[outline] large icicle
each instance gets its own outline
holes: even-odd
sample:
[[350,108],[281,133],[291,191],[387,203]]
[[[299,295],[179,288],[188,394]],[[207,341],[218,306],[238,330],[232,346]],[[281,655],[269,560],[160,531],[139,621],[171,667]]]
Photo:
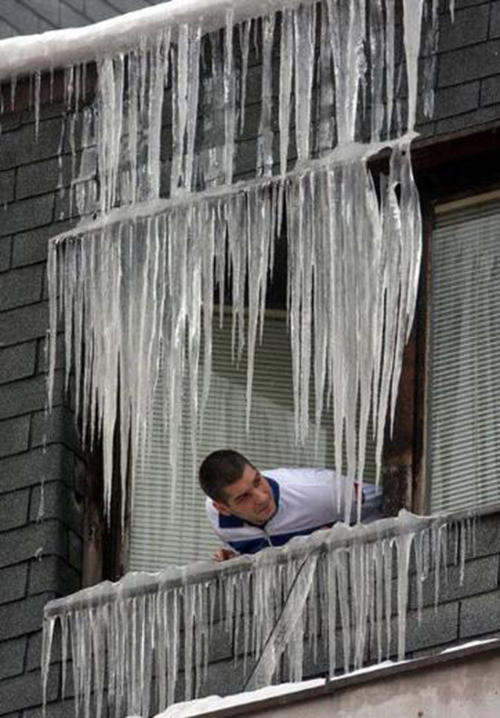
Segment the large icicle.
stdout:
[[[261,18],[242,17],[238,3],[225,8],[216,32],[204,13],[195,21],[169,22],[142,36],[135,46],[98,55],[96,103],[70,119],[70,141],[75,169],[71,195],[83,216],[97,212],[97,221],[81,221],[76,230],[51,242],[49,264],[51,335],[49,390],[53,385],[58,318],[64,313],[67,369],[75,366],[78,408],[86,438],[103,437],[106,505],[110,503],[114,437],[119,419],[123,488],[130,455],[134,463],[147,449],[152,397],[163,366],[164,423],[169,435],[171,465],[175,474],[183,385],[188,385],[192,452],[196,457],[197,433],[210,386],[211,364],[211,329],[215,284],[224,303],[226,278],[231,275],[235,356],[248,346],[247,423],[250,419],[254,349],[264,320],[266,290],[283,209],[288,247],[288,303],[298,441],[309,435],[310,381],[313,372],[316,425],[329,396],[333,402],[336,468],[352,478],[363,476],[369,418],[373,419],[378,475],[386,419],[394,414],[403,350],[413,320],[420,259],[421,224],[418,197],[411,170],[409,145],[416,116],[418,58],[424,0],[401,0],[404,33],[396,33],[397,0],[327,0],[267,7]],[[235,184],[240,159],[239,144],[246,140],[244,112],[252,39],[261,44],[260,117],[253,177]],[[396,36],[403,41],[408,93],[405,137],[394,135]],[[66,70],[67,107],[77,110],[86,86],[84,64]],[[368,161],[385,146],[391,147],[390,172],[376,191]],[[85,145],[78,170],[76,140],[79,121]],[[203,363],[203,382],[197,380]]]
[[[408,135],[399,140],[390,133],[395,102],[395,0],[326,0],[318,4],[304,3],[237,24],[238,13],[230,9],[224,13],[224,32],[204,32],[202,17],[198,23],[170,24],[141,39],[137,46],[98,58],[96,105],[70,117],[70,137],[74,168],[71,196],[82,214],[98,211],[96,223],[81,222],[76,231],[53,240],[49,261],[51,337],[49,389],[53,384],[58,316],[65,315],[67,369],[75,365],[78,406],[86,437],[103,436],[106,506],[110,501],[114,433],[120,416],[121,468],[124,489],[129,455],[134,462],[146,450],[152,397],[162,366],[165,422],[175,477],[183,380],[188,379],[193,458],[196,454],[197,429],[210,386],[211,340],[214,282],[223,300],[226,276],[231,273],[236,356],[248,345],[247,415],[250,419],[254,349],[264,318],[266,288],[284,205],[288,246],[288,297],[297,435],[302,442],[309,433],[309,386],[314,371],[315,421],[318,426],[327,396],[333,397],[336,469],[341,470],[344,448],[349,477],[363,476],[369,416],[373,416],[378,474],[386,417],[394,413],[403,349],[413,318],[419,268],[421,226],[417,193],[411,172],[409,142],[415,118],[422,0],[403,2],[405,54],[408,79]],[[244,137],[244,103],[248,73],[250,37],[262,36],[262,88],[255,179],[234,185],[239,143]],[[379,198],[367,165],[383,133],[392,149],[391,169]],[[76,113],[86,85],[84,64],[66,71],[66,100]],[[314,122],[313,85],[319,72],[319,122]],[[84,149],[77,169],[76,125],[80,122]],[[280,141],[275,143],[273,105],[277,102]],[[297,151],[296,169],[288,168],[293,138]],[[170,186],[170,200],[159,200],[165,184]],[[330,123],[324,116],[334,102],[336,110]],[[164,163],[165,145],[171,145],[170,163]],[[204,367],[203,383],[198,390],[199,363]],[[244,326],[246,294],[248,298],[248,327]],[[272,79],[280,81],[277,99]]]
[[[199,422],[197,394],[201,327],[205,325],[204,366],[210,365],[210,334],[213,285],[211,272],[221,239],[228,234],[228,257],[233,273],[233,312],[239,332],[238,346],[245,341],[242,322],[244,295],[241,288],[248,284],[248,408],[251,402],[252,368],[258,328],[263,322],[268,270],[276,226],[273,218],[280,186],[285,193],[289,257],[290,324],[299,435],[304,439],[309,429],[309,388],[313,339],[322,367],[316,375],[318,408],[324,403],[322,385],[333,395],[337,460],[341,458],[343,427],[347,444],[347,474],[352,479],[363,474],[364,452],[370,408],[381,419],[377,434],[381,438],[389,399],[394,400],[402,351],[414,302],[419,253],[418,206],[410,189],[408,171],[389,182],[401,182],[405,207],[397,201],[393,188],[392,225],[386,230],[385,210],[379,204],[372,178],[364,158],[338,161],[335,152],[306,171],[236,189],[232,194],[205,191],[193,202],[184,198],[151,205],[145,217],[116,213],[116,221],[85,226],[51,243],[49,265],[53,302],[53,327],[57,316],[56,303],[66,318],[67,364],[80,348],[72,343],[85,337],[85,357],[76,380],[84,386],[83,415],[90,414],[92,432],[98,413],[106,457],[111,457],[117,397],[120,392],[121,434],[126,447],[130,436],[134,461],[140,454],[141,439],[145,440],[152,399],[161,365],[170,367],[163,375],[165,421],[171,440],[171,461],[175,467],[183,375],[189,370],[193,431]],[[395,328],[381,348],[377,365],[376,338],[395,321]],[[370,387],[377,382],[377,367],[382,367],[382,389],[375,407]],[[110,496],[111,464],[106,464],[107,502]],[[393,242],[404,244],[404,253],[390,250]],[[356,427],[358,403],[360,422],[359,454]],[[402,215],[404,209],[418,214],[411,219]],[[384,305],[386,286],[394,293]],[[386,321],[381,321],[381,310],[385,305]]]
[[[419,604],[415,615],[420,616],[423,582],[433,575],[437,591],[447,563],[446,545],[450,544],[449,558],[462,565],[470,552],[471,518],[449,523],[446,518],[421,518],[402,512],[399,518],[353,528],[339,524],[329,531],[293,542],[282,549],[268,549],[252,559],[244,558],[219,565],[201,563],[182,568],[171,567],[157,574],[130,574],[117,584],[106,583],[48,604],[45,610],[43,672],[46,685],[54,636],[61,630],[65,642],[69,636],[71,653],[63,652],[63,660],[72,660],[78,718],[102,718],[105,693],[110,712],[116,715],[150,715],[177,700],[199,696],[204,689],[211,636],[224,630],[234,638],[234,651],[245,650],[247,671],[244,681],[255,688],[266,686],[278,677],[280,664],[286,667],[282,679],[301,680],[305,653],[315,639],[328,641],[329,676],[363,666],[371,646],[379,661],[386,657],[404,658],[409,583],[416,585]],[[397,567],[397,604],[392,603],[393,565]],[[183,693],[177,689],[181,675],[185,676]],[[397,626],[391,642],[391,621]],[[414,554],[416,571],[409,569]]]

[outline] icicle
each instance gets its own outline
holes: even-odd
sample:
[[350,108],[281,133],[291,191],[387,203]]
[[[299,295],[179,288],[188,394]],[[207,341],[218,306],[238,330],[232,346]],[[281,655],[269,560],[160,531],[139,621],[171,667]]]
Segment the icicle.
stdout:
[[317,93],[317,121],[319,125],[319,130],[317,134],[317,151],[320,156],[333,148],[335,141],[336,121],[334,109],[335,103],[334,84],[333,80],[331,50],[329,39],[329,26],[326,5],[322,3],[319,23],[321,36],[320,41],[319,75],[320,87]]
[[[150,86],[149,90],[147,124],[148,131],[147,154],[147,181],[148,185],[143,199],[154,199],[160,196],[161,152],[161,140],[163,97],[164,87],[169,68],[168,61],[170,49],[170,32],[168,28],[150,52]],[[197,101],[198,95],[197,72],[199,57],[195,50],[196,57],[194,62],[190,61],[190,70],[192,74],[193,92]],[[189,171],[191,171],[194,140],[191,127],[188,131],[188,150],[186,162]],[[131,192],[129,197],[132,202],[136,199],[136,194]],[[196,105],[189,110],[194,110],[194,116],[196,119]],[[130,160],[135,165],[136,161],[135,157]]]
[[15,110],[16,91],[17,87],[17,77],[15,76],[11,78],[10,99],[10,108],[12,112]]
[[194,171],[194,153],[197,121],[198,107],[199,75],[200,59],[201,37],[201,27],[190,28],[189,59],[189,65],[188,69],[189,85],[187,95],[187,109],[188,115],[186,129],[186,144],[187,148],[185,160],[184,181],[184,187],[190,191],[195,188],[193,187]]
[[[384,72],[383,74],[384,59],[383,54],[386,43],[386,39],[384,35],[383,12],[382,0],[373,0],[369,3],[370,15],[370,41],[371,51],[370,55],[371,75],[371,142],[378,142],[380,139],[384,119],[383,88]],[[390,106],[388,104],[387,110],[388,114]]]
[[411,548],[414,537],[414,533],[401,534],[396,537],[398,568],[398,594],[397,598],[398,604],[398,660],[404,660],[406,640],[406,618],[408,595],[408,573]]
[[[285,605],[268,638],[267,642],[258,658],[258,663],[253,678],[252,684],[255,688],[264,686],[269,684],[276,669],[277,662],[295,628],[297,622],[300,618],[313,581],[317,563],[317,555],[315,556],[307,556],[298,564],[294,565],[294,577],[285,600]],[[296,676],[299,671],[295,670]]]
[[46,713],[47,693],[47,687],[49,674],[50,662],[53,638],[56,621],[56,618],[52,618],[44,620],[43,631],[42,656],[42,685],[43,707],[43,716],[45,717]]
[[330,675],[334,676],[337,664],[337,657],[336,653],[337,649],[336,639],[337,621],[337,573],[335,557],[335,552],[329,552],[326,558],[327,568],[326,574],[327,578],[327,586],[325,591],[327,599],[327,616],[328,638],[328,658],[330,671]]
[[266,292],[271,244],[275,238],[271,236],[272,226],[272,208],[270,204],[269,188],[264,185],[262,189],[250,193],[247,199],[247,206],[248,218],[246,223],[247,235],[247,257],[249,281],[248,286],[248,337],[246,405],[247,409],[246,420],[247,430],[249,429],[251,404],[255,347],[259,323],[262,328],[264,320],[264,304]]
[[66,694],[66,680],[67,668],[68,646],[68,620],[66,615],[60,616],[61,636],[61,661],[62,665],[61,684],[61,690],[63,701]]
[[36,141],[38,141],[39,130],[40,116],[41,89],[42,76],[40,70],[35,73],[35,95],[34,100],[35,122],[35,133]]
[[290,128],[290,105],[293,71],[293,21],[294,17],[292,11],[285,9],[282,14],[281,31],[280,62],[279,130],[280,132],[280,171],[281,175],[286,175]]
[[268,176],[272,174],[273,158],[272,101],[272,53],[274,37],[275,19],[275,15],[264,17],[262,21],[263,49],[261,106],[261,115],[259,131],[257,157],[257,176]]
[[295,84],[295,115],[298,162],[305,162],[309,158],[310,152],[311,117],[311,104],[314,69],[316,23],[316,4],[298,7],[294,14]]
[[[337,619],[342,630],[344,671],[364,665],[370,633],[376,636],[376,651],[379,662],[383,656],[383,636],[387,643],[387,654],[391,656],[391,609],[393,544],[397,550],[398,658],[404,658],[410,556],[413,543],[416,559],[417,581],[433,574],[426,568],[430,558],[438,573],[445,557],[445,547],[448,528],[445,519],[415,517],[403,512],[399,518],[375,527],[337,525],[330,531],[296,542],[281,550],[264,551],[252,559],[241,559],[239,565],[214,567],[203,563],[179,570],[172,567],[159,574],[131,574],[116,585],[107,583],[48,605],[45,626],[43,663],[45,682],[49,666],[53,632],[58,619],[61,625],[63,666],[70,657],[64,647],[69,636],[78,716],[102,715],[105,694],[116,715],[150,713],[150,683],[155,674],[159,711],[174,701],[179,674],[185,674],[185,696],[199,695],[206,674],[209,645],[213,630],[214,604],[218,593],[226,632],[234,636],[235,651],[242,636],[245,656],[250,650],[255,661],[246,682],[259,687],[279,678],[280,661],[287,667],[288,679],[301,680],[304,651],[308,644],[314,653],[315,633],[327,635],[330,676],[337,668]],[[465,534],[470,528],[464,520],[459,529]],[[185,646],[180,656],[181,638]]]
[[234,159],[236,120],[236,93],[235,74],[233,66],[233,34],[234,14],[234,10],[228,10],[226,16],[224,43],[224,150],[225,184],[231,184],[233,177],[233,163]]
[[240,34],[241,62],[241,72],[239,77],[240,81],[239,86],[239,131],[241,135],[244,131],[245,115],[246,91],[249,51],[250,33],[252,21],[250,20],[239,25]]
[[374,615],[376,642],[377,660],[380,663],[383,659],[383,642],[382,638],[383,634],[384,610],[384,562],[385,558],[384,551],[384,545],[383,541],[378,541],[374,547],[374,593],[375,617]]
[[389,658],[391,651],[391,630],[392,608],[392,579],[393,557],[393,539],[384,539],[382,543],[382,548],[384,560],[384,601],[385,609],[384,613],[385,617],[386,633],[386,657]]
[[417,90],[417,81],[418,77],[417,68],[420,45],[421,25],[423,6],[423,0],[403,0],[404,12],[404,29],[405,43],[404,41],[406,59],[408,88],[408,122],[407,126],[409,131],[413,130],[416,118]]
[[394,67],[395,59],[395,0],[386,0],[385,4],[386,18],[385,31],[386,41],[385,45],[386,51],[385,63],[386,75],[385,79],[386,95],[385,103],[386,109],[386,135],[388,139],[391,135],[393,111],[394,111],[394,81],[395,71]]
[[422,615],[423,595],[423,582],[426,578],[423,567],[423,540],[424,534],[419,534],[414,541],[414,549],[416,573],[415,577],[417,593],[417,600],[418,622],[420,623]]
[[363,51],[365,4],[364,0],[356,0],[346,3],[341,0],[327,0],[335,78],[336,96],[336,112],[338,132],[338,144],[345,144],[354,141],[360,84],[365,62]]
[[428,0],[427,10],[430,16],[424,24],[426,31],[424,39],[424,45],[422,53],[423,71],[422,85],[423,99],[423,111],[426,118],[432,118],[434,111],[434,88],[436,77],[437,55],[439,40],[439,17],[438,13],[439,7],[439,0]]
[[189,54],[190,38],[190,30],[189,25],[181,25],[179,29],[178,40],[173,68],[172,113],[172,130],[173,144],[172,169],[170,184],[170,192],[173,197],[183,185],[183,176],[182,167],[186,129],[188,118]]
[[[344,447],[350,481],[363,474],[369,415],[373,417],[378,469],[388,406],[393,416],[404,345],[411,329],[419,267],[421,223],[407,140],[393,150],[390,178],[384,183],[380,207],[367,162],[384,130],[389,137],[394,106],[394,0],[327,1],[320,6],[306,5],[281,11],[278,117],[280,132],[279,153],[274,152],[272,116],[276,11],[233,27],[233,11],[226,13],[223,32],[210,32],[211,62],[207,62],[200,93],[204,103],[203,147],[197,159],[202,21],[146,35],[134,47],[99,59],[96,105],[76,115],[86,86],[85,64],[65,71],[65,99],[70,117],[69,138],[74,164],[70,195],[81,215],[99,208],[106,218],[93,229],[84,223],[50,254],[51,335],[49,397],[52,393],[58,312],[65,309],[67,371],[75,364],[78,411],[90,442],[104,434],[107,501],[109,505],[116,420],[120,414],[122,487],[131,455],[134,471],[148,446],[148,419],[161,365],[170,367],[163,385],[165,425],[170,436],[170,465],[176,474],[182,382],[190,383],[189,420],[193,457],[210,385],[213,290],[216,281],[223,300],[226,275],[232,274],[234,356],[240,359],[245,342],[248,347],[247,424],[250,417],[253,359],[258,332],[262,333],[267,275],[272,266],[274,236],[286,195],[289,268],[288,304],[291,333],[297,436],[303,440],[309,431],[309,381],[313,354],[316,427],[320,424],[325,398],[333,397],[336,467],[341,472]],[[256,182],[232,185],[235,143],[244,123],[244,105],[250,41],[259,46],[258,23],[262,33],[262,91]],[[422,1],[404,0],[406,70],[409,89],[409,128],[413,126],[416,104],[416,81]],[[161,133],[165,86],[171,78],[172,148],[170,200],[160,209]],[[371,88],[371,143],[361,148],[352,143],[359,137],[363,87]],[[292,83],[294,90],[298,168],[286,175],[290,138]],[[312,127],[312,88],[319,57],[319,129]],[[77,171],[76,118],[81,122],[83,151]],[[199,180],[210,191],[218,186],[224,191],[212,197],[193,192]],[[197,383],[204,332],[203,381],[199,396]],[[245,283],[250,287],[248,328],[245,335]],[[335,117],[324,124],[321,112],[335,102]],[[137,216],[116,210],[135,203]],[[279,161],[280,177],[272,178],[273,164]],[[338,147],[327,154],[336,130]],[[320,163],[310,160],[317,148],[322,157]],[[239,66],[235,43],[237,37],[241,58]]]

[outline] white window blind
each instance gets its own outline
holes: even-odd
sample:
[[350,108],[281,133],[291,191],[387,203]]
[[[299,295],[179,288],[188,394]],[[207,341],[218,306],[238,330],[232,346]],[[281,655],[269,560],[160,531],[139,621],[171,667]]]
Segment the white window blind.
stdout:
[[[327,413],[320,431],[318,449],[315,453],[313,435],[304,447],[295,443],[292,378],[289,340],[284,316],[269,315],[266,319],[262,344],[256,352],[250,433],[245,432],[246,361],[242,361],[238,368],[231,360],[231,336],[230,321],[226,321],[222,330],[217,325],[213,331],[213,370],[211,388],[200,441],[197,466],[208,453],[219,448],[233,448],[241,452],[262,469],[283,466],[333,466],[333,432],[331,414]],[[205,516],[204,498],[193,474],[188,426],[181,431],[180,469],[173,513],[169,502],[171,479],[163,421],[158,407],[155,412],[149,457],[143,464],[136,479],[130,537],[129,570],[157,570],[169,564],[180,564],[207,558],[220,543],[213,533]],[[367,466],[364,478],[374,476],[374,447],[370,444],[367,448]]]
[[475,506],[483,506],[500,501],[500,424],[499,420],[500,392],[500,200],[491,201],[439,213],[432,244],[431,317],[431,366],[428,410],[428,452],[430,487],[429,496],[431,512],[466,509]]

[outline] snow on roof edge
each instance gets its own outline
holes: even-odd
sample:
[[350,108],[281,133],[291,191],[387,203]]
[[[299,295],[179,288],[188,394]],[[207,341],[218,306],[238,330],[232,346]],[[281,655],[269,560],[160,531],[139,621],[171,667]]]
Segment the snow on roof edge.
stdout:
[[173,0],[162,4],[135,11],[84,27],[56,30],[29,36],[17,36],[0,41],[0,81],[28,75],[35,72],[63,68],[129,49],[138,45],[141,38],[159,31],[164,27],[188,23],[200,23],[205,31],[215,30],[225,24],[226,14],[232,10],[235,22],[269,13],[287,7],[296,7],[316,0]]

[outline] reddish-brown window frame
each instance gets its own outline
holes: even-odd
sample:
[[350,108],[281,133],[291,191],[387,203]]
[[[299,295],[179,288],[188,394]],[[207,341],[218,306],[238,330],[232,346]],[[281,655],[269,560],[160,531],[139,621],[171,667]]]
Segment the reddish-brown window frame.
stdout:
[[405,351],[393,433],[387,432],[384,445],[383,478],[386,497],[386,510],[393,514],[403,507],[419,514],[425,514],[428,510],[429,478],[426,471],[425,443],[427,404],[427,375],[431,359],[428,339],[431,319],[429,292],[432,273],[431,252],[436,206],[443,203],[471,197],[500,188],[500,124],[494,124],[441,137],[416,141],[412,151],[414,171],[420,195],[423,220],[423,252],[417,309],[412,333]]

